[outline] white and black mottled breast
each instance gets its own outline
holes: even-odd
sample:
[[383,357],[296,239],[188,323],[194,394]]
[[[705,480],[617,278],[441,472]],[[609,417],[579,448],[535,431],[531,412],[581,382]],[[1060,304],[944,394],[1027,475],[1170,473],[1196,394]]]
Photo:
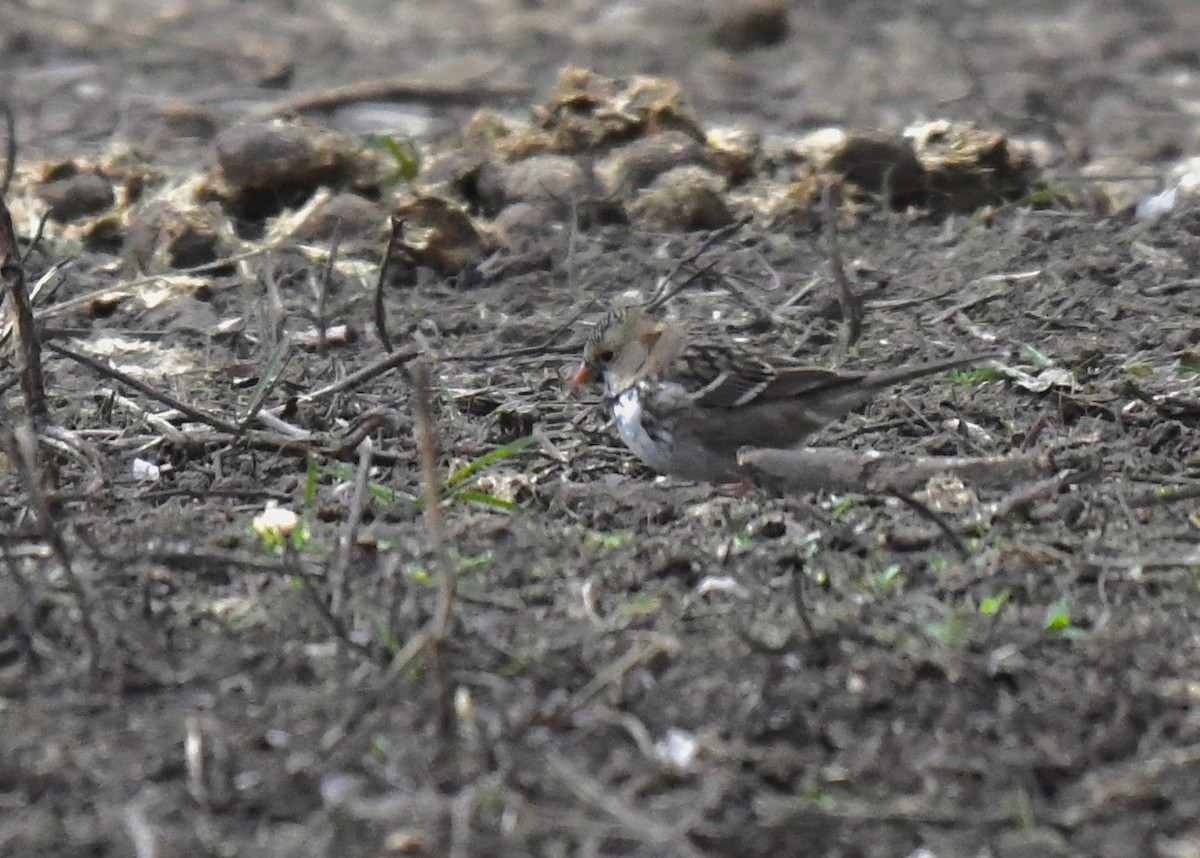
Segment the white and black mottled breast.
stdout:
[[680,384],[646,381],[637,384],[618,394],[609,405],[619,434],[626,446],[649,467],[661,473],[689,480],[713,482],[735,482],[740,479],[733,450],[721,445],[710,446],[697,437],[692,423],[694,400]]
[[610,409],[619,435],[626,446],[648,465],[657,470],[668,471],[671,451],[672,435],[668,427],[643,408],[643,385],[637,384],[618,394],[611,402]]

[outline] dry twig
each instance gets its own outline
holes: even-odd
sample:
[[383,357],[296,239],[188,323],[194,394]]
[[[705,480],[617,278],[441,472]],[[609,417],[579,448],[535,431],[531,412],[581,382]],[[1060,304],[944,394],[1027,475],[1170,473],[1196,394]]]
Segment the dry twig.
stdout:
[[632,648],[619,658],[599,671],[590,682],[576,692],[553,713],[557,718],[566,719],[586,705],[606,689],[621,681],[630,671],[653,660],[661,655],[673,653],[678,649],[679,644],[676,639],[656,634],[650,641]]
[[837,297],[846,327],[846,349],[852,348],[861,337],[864,318],[863,302],[853,291],[850,286],[840,248],[836,220],[836,212],[832,199],[832,190],[830,185],[826,184],[822,193],[822,203],[825,235],[831,271],[837,291]]
[[[681,292],[693,282],[703,276],[716,266],[715,262],[702,266],[696,265],[697,261],[714,244],[738,231],[745,225],[745,221],[737,221],[724,227],[714,230],[707,235],[693,251],[682,257],[678,261],[658,282],[655,291],[647,303],[647,308],[652,311],[660,309],[673,297]],[[676,286],[671,286],[672,280],[687,266],[695,267],[693,274]]]
[[409,363],[421,354],[421,348],[414,344],[402,350],[387,354],[378,360],[353,372],[339,380],[298,397],[299,402],[311,402],[341,392],[353,389],[366,382],[391,370]]
[[546,758],[550,770],[578,799],[599,808],[615,820],[630,834],[643,838],[645,843],[663,847],[662,853],[655,850],[655,854],[676,855],[688,858],[698,858],[703,854],[688,842],[685,829],[674,827],[661,822],[623,800],[617,791],[607,787],[570,763],[561,755],[551,754]]
[[268,258],[260,273],[259,279],[265,290],[266,321],[265,330],[269,333],[272,340],[278,343],[283,337],[284,327],[286,320],[286,310],[279,287],[280,278],[277,274],[277,267],[276,260],[273,256]]
[[[245,417],[240,421],[239,434],[247,429],[252,421],[259,417],[268,397],[283,377],[283,370],[291,356],[291,336],[285,335],[277,344],[274,352],[268,361],[254,390]],[[273,422],[273,416],[268,413],[260,416],[267,418],[265,422],[277,431],[297,432],[296,437],[306,436],[310,433],[292,427],[280,420]]]
[[220,431],[236,436],[241,432],[238,426],[222,418],[190,405],[94,358],[77,352],[58,343],[51,341],[45,344],[48,349],[86,366],[105,377],[118,381],[172,408],[176,409],[186,416]]
[[441,106],[468,106],[491,105],[502,101],[525,97],[528,93],[522,88],[485,86],[477,83],[468,83],[459,85],[421,81],[404,78],[389,78],[363,81],[299,94],[274,102],[254,114],[255,119],[267,119],[286,115],[329,110],[349,104],[370,101],[403,102],[417,102]]
[[20,462],[20,471],[31,507],[43,537],[48,543],[60,565],[65,579],[79,611],[80,626],[84,633],[88,658],[89,672],[93,672],[99,667],[101,646],[100,638],[92,617],[91,601],[81,579],[76,572],[65,541],[56,524],[56,520],[43,489],[43,471],[38,454],[36,435],[27,423],[11,433],[12,442],[10,454],[14,462]]
[[434,634],[440,642],[448,626],[457,584],[455,570],[446,553],[444,520],[441,507],[440,488],[436,465],[437,449],[436,433],[431,413],[429,371],[427,363],[419,362],[412,367],[411,374],[413,385],[412,401],[425,513],[431,552],[439,566],[438,575],[439,584],[438,605],[434,623]]
[[20,383],[29,417],[35,428],[39,428],[45,424],[48,412],[46,401],[41,359],[41,346],[35,326],[31,303],[27,289],[22,261],[11,216],[5,202],[0,197],[0,279],[6,288],[13,327],[17,340],[16,349]]
[[971,554],[962,538],[942,515],[931,507],[921,502],[908,493],[899,491],[887,491],[888,495],[900,501],[923,518],[933,524],[951,544],[960,558],[965,561]]
[[973,484],[1008,487],[1021,480],[1036,479],[1056,470],[1056,462],[1047,454],[1016,456],[978,457],[929,457],[871,451],[866,453],[836,448],[805,448],[791,449],[746,449],[739,452],[738,462],[750,479],[762,487],[785,493],[803,493],[821,491],[872,493],[908,493],[920,488],[936,475],[949,473]]
[[331,594],[331,610],[337,615],[346,599],[348,583],[347,572],[366,500],[369,474],[373,458],[374,445],[370,437],[365,437],[359,445],[359,460],[352,494],[343,528],[338,540],[337,549],[329,573],[329,579]]
[[2,100],[0,104],[0,112],[3,116],[5,133],[5,162],[3,172],[0,176],[0,198],[6,197],[15,169],[17,149],[15,115],[11,103],[7,100]]
[[9,576],[16,586],[19,603],[23,610],[13,610],[14,620],[19,632],[15,637],[20,651],[31,664],[36,665],[39,660],[38,650],[35,645],[38,622],[38,602],[33,586],[26,576],[6,540],[0,540],[0,555]]
[[[314,322],[317,332],[317,346],[318,354],[324,355],[328,348],[328,331],[329,327],[328,310],[328,298],[341,241],[340,229],[336,229],[332,239],[329,252],[319,274],[314,279],[313,287],[315,294]],[[310,269],[310,278],[312,273]]]
[[452,735],[454,717],[453,694],[449,683],[442,648],[449,627],[457,585],[457,571],[447,552],[444,520],[441,507],[441,484],[437,474],[437,437],[432,415],[429,370],[427,362],[417,362],[410,370],[413,385],[412,400],[418,457],[424,501],[424,508],[431,554],[437,567],[438,593],[437,607],[427,633],[430,639],[428,650],[439,702],[439,727],[442,737]]
[[394,214],[390,219],[390,234],[380,266],[377,280],[373,296],[373,314],[375,328],[386,353],[390,353],[394,350],[387,327],[387,319],[386,310],[383,299],[383,292],[387,279],[388,272],[392,265],[393,257],[400,243],[404,220]]

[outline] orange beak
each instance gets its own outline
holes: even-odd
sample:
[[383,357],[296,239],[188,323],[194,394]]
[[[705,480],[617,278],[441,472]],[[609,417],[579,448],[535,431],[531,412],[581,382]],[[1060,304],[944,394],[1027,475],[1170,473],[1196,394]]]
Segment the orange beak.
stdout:
[[590,383],[596,379],[597,375],[594,368],[590,365],[586,363],[581,363],[574,375],[571,382],[571,389],[575,390],[584,384]]

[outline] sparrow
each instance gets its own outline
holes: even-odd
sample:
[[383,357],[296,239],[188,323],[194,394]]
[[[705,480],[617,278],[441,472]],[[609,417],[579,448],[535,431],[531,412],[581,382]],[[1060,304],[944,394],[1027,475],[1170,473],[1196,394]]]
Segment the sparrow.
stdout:
[[849,372],[799,364],[791,359],[767,359],[730,344],[692,342],[680,323],[656,317],[640,307],[613,309],[590,334],[571,387],[603,380],[605,400],[622,441],[641,461],[660,473],[687,480],[725,484],[746,482],[737,464],[737,452],[742,447],[783,448],[798,446],[812,433],[870,401],[877,393],[896,384],[988,359],[991,355],[959,357],[874,372]]

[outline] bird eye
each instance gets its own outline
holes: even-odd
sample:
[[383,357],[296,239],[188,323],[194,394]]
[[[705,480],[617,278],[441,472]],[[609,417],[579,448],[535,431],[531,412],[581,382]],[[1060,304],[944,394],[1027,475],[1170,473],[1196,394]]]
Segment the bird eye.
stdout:
[[602,364],[607,364],[614,356],[614,351],[611,349],[605,349],[598,351],[595,355],[595,362]]

